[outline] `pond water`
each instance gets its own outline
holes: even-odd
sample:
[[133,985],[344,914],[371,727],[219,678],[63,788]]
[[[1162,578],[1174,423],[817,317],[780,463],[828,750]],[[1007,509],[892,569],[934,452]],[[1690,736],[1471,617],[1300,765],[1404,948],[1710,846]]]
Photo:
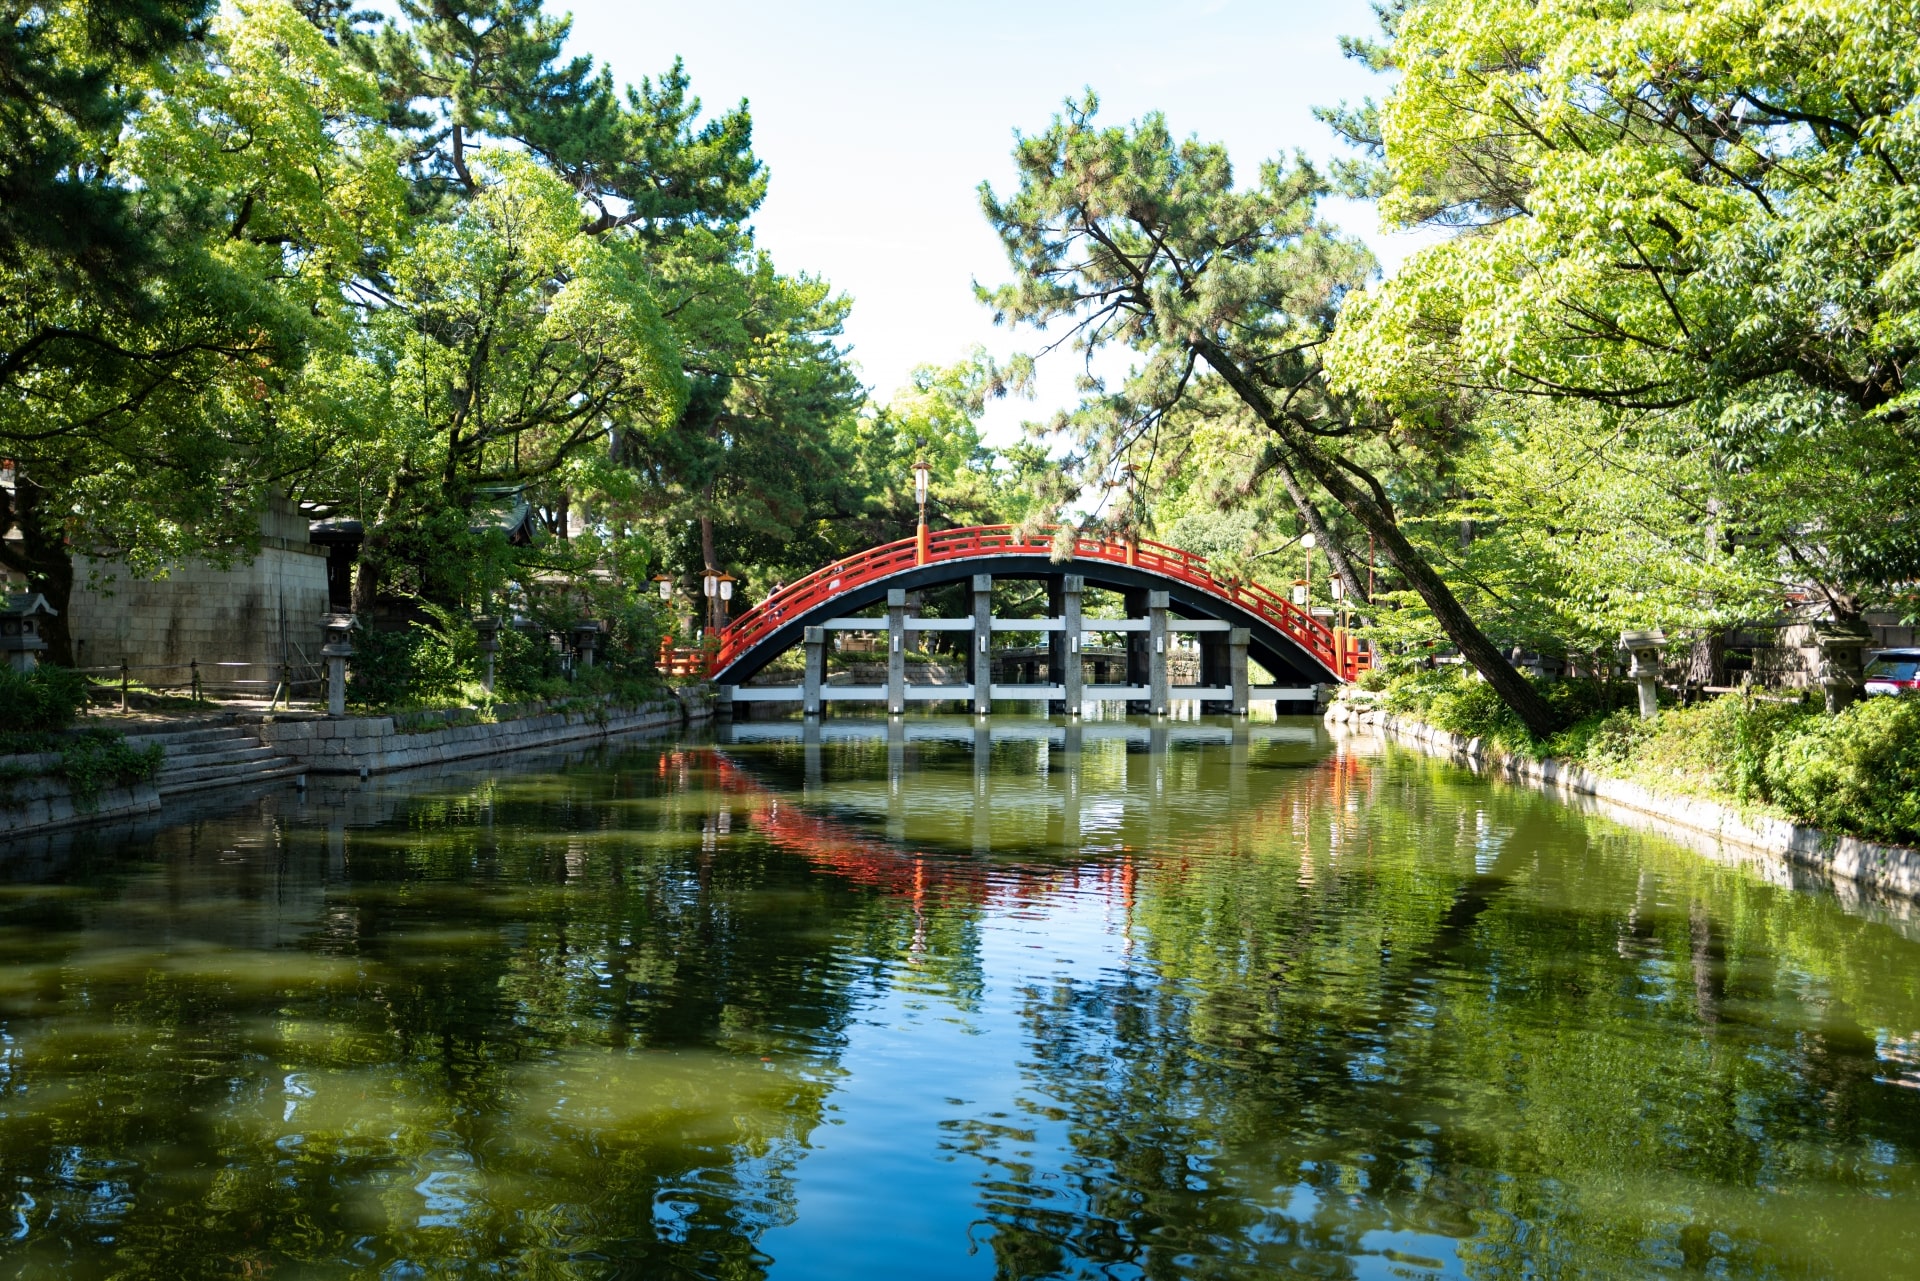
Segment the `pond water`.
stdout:
[[1894,1277],[1920,1272],[1920,931],[1898,906],[1845,901],[1394,748],[1332,741],[1315,722],[973,721],[762,723],[471,772],[278,793],[149,828],[0,850],[0,1277],[1124,1278]]

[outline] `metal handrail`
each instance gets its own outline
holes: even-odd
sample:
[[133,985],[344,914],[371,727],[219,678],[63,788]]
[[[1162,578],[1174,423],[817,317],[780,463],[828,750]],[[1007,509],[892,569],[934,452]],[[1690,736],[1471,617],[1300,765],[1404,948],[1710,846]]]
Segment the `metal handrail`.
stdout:
[[[989,525],[937,531],[929,536],[923,561],[917,538],[902,539],[835,562],[804,577],[737,618],[721,632],[708,672],[722,670],[786,623],[847,592],[922,564],[1013,554],[1053,555],[1061,527],[1046,525],[1024,535],[1011,525]],[[1146,568],[1199,588],[1253,614],[1285,634],[1343,680],[1355,679],[1368,658],[1342,634],[1338,634],[1265,585],[1216,576],[1202,555],[1150,540],[1118,541],[1072,531],[1068,557]]]

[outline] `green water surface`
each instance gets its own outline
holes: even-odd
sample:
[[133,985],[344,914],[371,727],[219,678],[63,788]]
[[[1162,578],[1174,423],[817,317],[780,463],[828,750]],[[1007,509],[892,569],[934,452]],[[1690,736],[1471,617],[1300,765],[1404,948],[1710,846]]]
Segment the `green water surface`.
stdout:
[[146,827],[0,845],[0,1277],[1157,1278],[1905,1277],[1920,1272],[1920,926],[1903,906],[1809,887],[1394,748],[1332,741],[1315,722],[1066,722],[997,718],[750,723],[707,736],[220,802]]

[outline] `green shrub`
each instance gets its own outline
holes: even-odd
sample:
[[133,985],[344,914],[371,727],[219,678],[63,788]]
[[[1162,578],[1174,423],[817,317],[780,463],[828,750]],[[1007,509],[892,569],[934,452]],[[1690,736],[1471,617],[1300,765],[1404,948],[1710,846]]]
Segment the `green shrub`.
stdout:
[[[355,656],[349,664],[350,701],[362,707],[388,709],[450,706],[483,701],[479,683],[485,667],[472,619],[428,606],[433,623],[416,622],[403,630],[390,632],[355,629]],[[495,657],[495,698],[500,701],[543,700],[608,693],[627,699],[651,698],[662,688],[653,661],[657,637],[643,611],[633,617],[613,616],[594,669],[577,669],[571,680],[546,631],[501,627]]]
[[0,733],[31,733],[59,731],[71,725],[86,701],[87,683],[85,677],[69,668],[43,665],[26,674],[0,667]]
[[1864,699],[1836,717],[1807,716],[1800,724],[1774,736],[1768,744],[1764,766],[1765,784],[1773,799],[1792,814],[1826,830],[1899,843],[1920,843],[1920,698],[1879,698]]
[[91,807],[101,789],[111,786],[122,786],[156,777],[164,761],[164,749],[157,743],[140,750],[130,747],[119,732],[105,730],[92,730],[68,736],[61,744],[59,763],[53,771],[66,780],[74,800],[82,808]]
[[1383,700],[1388,709],[1459,736],[1478,737],[1509,752],[1576,760],[1603,774],[1638,780],[1649,786],[1765,806],[1825,830],[1898,843],[1920,843],[1920,698],[1872,698],[1856,704],[1836,718],[1803,704],[1729,695],[1689,707],[1663,707],[1656,719],[1642,720],[1634,707],[1611,708],[1629,687],[1572,679],[1539,686],[1567,727],[1543,742],[1534,740],[1489,686],[1456,667],[1402,672],[1387,683]]

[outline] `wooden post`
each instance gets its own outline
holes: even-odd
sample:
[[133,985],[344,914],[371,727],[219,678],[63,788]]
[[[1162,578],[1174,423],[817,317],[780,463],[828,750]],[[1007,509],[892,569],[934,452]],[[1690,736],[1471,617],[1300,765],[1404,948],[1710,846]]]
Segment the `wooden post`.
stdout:
[[889,715],[901,715],[905,709],[905,640],[906,594],[904,589],[895,588],[887,590],[888,624],[887,707]]
[[973,627],[971,639],[974,680],[973,710],[977,714],[991,713],[992,658],[991,647],[992,595],[992,575],[976,574],[972,576],[973,602]]
[[1064,711],[1068,717],[1077,718],[1083,715],[1084,693],[1084,662],[1081,650],[1084,644],[1083,619],[1083,597],[1085,580],[1083,575],[1065,575],[1062,580],[1063,664],[1059,678],[1063,686]]
[[1151,590],[1148,594],[1148,612],[1150,633],[1149,662],[1149,703],[1151,714],[1158,716],[1167,715],[1170,704],[1170,684],[1168,674],[1168,642],[1167,613],[1170,603],[1169,592]]
[[1248,714],[1250,703],[1249,652],[1251,631],[1247,628],[1232,628],[1228,634],[1228,649],[1233,715],[1244,716]]
[[807,716],[818,716],[822,709],[822,687],[825,682],[825,665],[826,631],[823,627],[815,626],[804,628],[803,641],[805,652],[805,671],[803,689],[803,714]]

